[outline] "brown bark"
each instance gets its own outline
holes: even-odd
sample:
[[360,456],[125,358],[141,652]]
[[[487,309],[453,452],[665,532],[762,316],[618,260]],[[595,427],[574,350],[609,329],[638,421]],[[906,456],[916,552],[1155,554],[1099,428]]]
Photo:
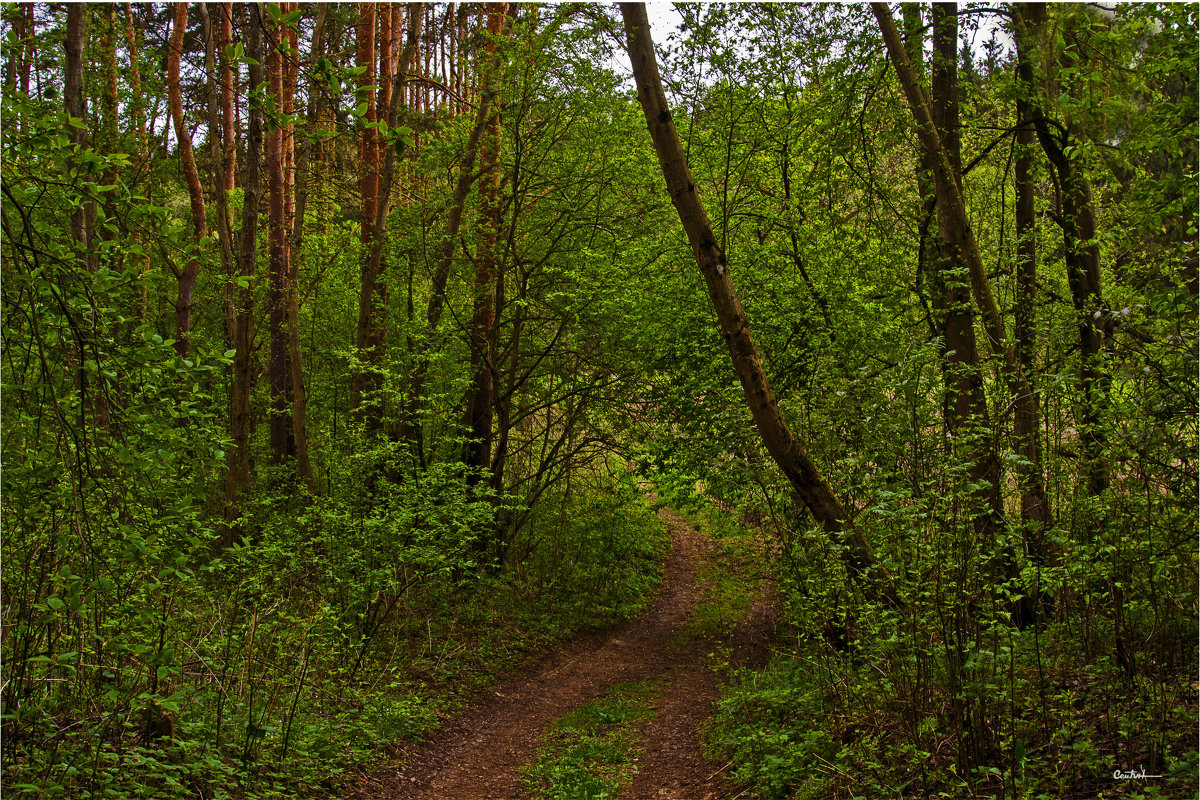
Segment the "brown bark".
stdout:
[[136,163],[140,168],[149,160],[149,143],[146,127],[145,104],[142,88],[139,53],[140,49],[137,31],[134,24],[132,3],[125,3],[125,29],[127,52],[129,63],[129,82],[131,95],[135,137],[138,146]]
[[[82,60],[84,33],[84,13],[87,7],[81,3],[68,6],[65,44],[64,79],[64,109],[68,115],[81,121],[86,118],[86,106],[83,91]],[[88,243],[86,234],[85,209],[81,207],[73,212],[70,219],[71,236],[79,251],[79,257],[84,258]],[[83,126],[72,126],[68,130],[72,144],[82,148],[87,146],[87,131]]]
[[[102,19],[100,27],[101,68],[103,80],[101,137],[99,143],[104,153],[112,153],[118,142],[118,82],[116,58],[116,4],[110,4],[98,9]],[[108,176],[113,180],[106,179],[105,184],[115,183],[115,171]]]
[[[208,234],[203,191],[193,153],[191,137],[184,120],[180,84],[180,66],[182,45],[188,17],[188,4],[180,2],[174,5],[172,30],[168,48],[167,66],[168,99],[177,140],[181,167],[188,189],[194,239],[198,244]],[[176,349],[181,357],[187,357],[191,328],[192,298],[200,267],[198,259],[189,259],[179,274],[176,307],[177,338]]]
[[[377,121],[375,93],[365,87],[375,86],[375,41],[376,3],[358,3],[359,15],[356,30],[356,68],[367,68],[359,77],[359,102],[366,101],[365,122],[372,123]],[[362,214],[360,238],[364,245],[370,241],[371,229],[375,215],[377,188],[376,156],[378,151],[376,133],[373,128],[365,128],[361,134],[359,146],[361,176],[360,181],[360,195]]]
[[[493,353],[489,349],[495,317],[497,259],[495,253],[499,224],[499,204],[501,129],[499,108],[492,110],[481,142],[480,161],[479,205],[473,318],[470,333],[470,346],[473,381],[467,400],[467,423],[469,438],[465,462],[481,470],[470,479],[473,483],[491,464],[494,381]],[[497,54],[496,39],[500,34],[508,3],[488,3],[486,7],[488,39],[484,52],[485,63],[495,64]]]
[[220,26],[219,47],[220,60],[224,65],[221,71],[221,105],[224,130],[224,185],[226,191],[231,191],[236,187],[237,159],[236,132],[234,110],[234,64],[224,56],[225,48],[233,43],[232,17],[233,13],[232,3],[224,2],[219,5]]
[[[144,96],[141,83],[138,34],[134,24],[133,8],[131,3],[125,3],[125,30],[127,54],[129,65],[129,82],[134,126],[133,130],[136,149],[134,160],[135,169],[140,173],[150,161],[150,141],[147,133]],[[146,285],[143,281],[139,291],[139,296],[134,315],[136,319],[144,322],[147,312],[148,294]],[[141,260],[141,274],[144,280],[150,269],[150,259],[147,254]],[[135,240],[140,239],[140,233],[131,234]]]
[[391,77],[394,71],[392,48],[393,41],[392,26],[392,8],[389,4],[378,16],[378,55],[379,71],[377,109],[385,109],[389,107],[392,88]]
[[852,577],[868,580],[868,586],[895,601],[890,577],[806,450],[784,421],[753,341],[748,320],[732,282],[726,258],[716,240],[688,169],[662,86],[644,4],[622,2],[621,7],[637,92],[670,196],[686,232],[706,286],[750,410],[765,447],[786,476],[794,491],[819,524],[842,546],[842,557]]
[[[384,263],[383,259],[391,192],[396,172],[396,146],[384,148],[383,166],[377,187],[378,199],[372,210],[375,215],[369,222],[370,235],[364,242],[365,255],[361,272],[359,310],[356,345],[361,363],[377,368],[382,360],[385,341],[381,316],[386,302],[386,286],[381,279]],[[394,76],[386,76],[389,87],[386,121],[389,129],[396,127],[400,106],[406,96],[402,90],[408,70],[399,66]],[[364,369],[361,365],[352,378],[352,407],[361,413],[364,396],[379,388],[379,375],[369,367]],[[416,48],[421,29],[420,4],[409,4],[408,34],[403,53],[397,63],[407,64]],[[379,410],[376,406],[362,417],[369,431],[377,429],[380,421]]]
[[[298,148],[293,183],[295,190],[294,213],[288,247],[290,263],[288,301],[288,344],[292,397],[292,426],[298,472],[312,491],[317,490],[311,464],[307,429],[307,394],[303,368],[303,356],[300,337],[299,304],[299,261],[302,251],[304,224],[316,143],[307,138]],[[322,4],[317,7],[310,58],[313,62],[324,56],[327,6]],[[310,86],[306,116],[309,129],[314,131],[318,124],[320,91]]]
[[[32,39],[34,31],[32,15],[32,3],[20,3],[12,6],[12,15],[7,17],[11,22],[14,38],[17,46],[5,49],[5,71],[4,84],[13,93],[19,89],[27,96],[32,52]],[[16,126],[19,130],[24,124],[24,113],[16,119]]]
[[[351,380],[351,409],[368,428],[373,430],[379,417],[375,411],[364,414],[364,396],[376,387],[372,372],[376,365],[375,352],[371,347],[376,313],[377,298],[375,276],[367,271],[368,255],[363,262],[360,278],[360,299],[355,341],[359,360]],[[364,256],[368,251],[375,236],[374,230],[379,192],[377,162],[378,149],[377,131],[373,128],[363,128],[359,144],[360,164],[361,234]],[[376,3],[359,3],[359,16],[356,31],[356,66],[366,70],[359,76],[359,103],[366,101],[365,122],[372,123],[377,122],[376,92],[365,87],[375,86],[375,49]]]
[[[241,490],[250,480],[249,436],[250,432],[250,397],[252,366],[250,347],[254,300],[249,284],[254,275],[257,256],[257,234],[261,185],[261,154],[263,146],[263,116],[258,104],[250,104],[245,169],[245,191],[237,259],[243,285],[237,289],[232,344],[234,350],[230,396],[230,435],[232,443],[225,483],[226,519],[230,522],[237,518]],[[247,55],[257,62],[248,66],[250,92],[263,84],[263,55],[260,29],[263,24],[258,4],[249,6],[250,24],[246,26],[245,46]],[[229,545],[236,534],[236,527],[227,526],[218,545]]]
[[25,18],[25,44],[24,49],[25,53],[20,72],[20,85],[22,93],[28,96],[30,85],[31,68],[34,60],[36,36],[36,22],[34,12],[34,2],[21,3]]
[[211,132],[207,138],[211,160],[215,172],[214,193],[217,209],[218,245],[224,274],[232,274],[234,260],[232,234],[229,221],[229,211],[224,170],[226,162],[222,152],[222,138],[217,132],[221,131],[220,120],[220,103],[219,92],[213,77],[216,72],[217,61],[215,35],[207,3],[201,2],[196,4],[202,23],[205,48],[205,64],[207,103],[207,122]]
[[[21,58],[20,50],[10,49],[6,52],[4,85],[10,91],[16,92],[17,84],[18,64]],[[13,32],[17,41],[23,40],[25,36],[24,30],[25,24],[24,9],[19,9],[12,19]]]

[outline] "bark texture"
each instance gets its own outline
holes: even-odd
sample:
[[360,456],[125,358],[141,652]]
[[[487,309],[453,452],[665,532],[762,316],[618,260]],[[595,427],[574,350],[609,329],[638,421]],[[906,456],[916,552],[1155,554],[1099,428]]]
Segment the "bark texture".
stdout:
[[[971,440],[961,457],[968,461],[970,482],[979,487],[974,493],[976,507],[972,511],[978,533],[987,541],[993,537],[1003,512],[1000,488],[1000,467],[993,441],[989,434],[988,411],[974,325],[974,308],[969,284],[961,278],[966,266],[956,241],[961,236],[953,228],[961,222],[949,212],[950,202],[944,187],[936,188],[939,241],[934,296],[943,342],[943,357],[947,396],[946,413],[948,428],[957,441],[963,433]],[[957,62],[958,27],[956,3],[934,3],[932,8],[934,45],[931,75],[931,116],[948,160],[955,186],[961,195],[962,179]]]

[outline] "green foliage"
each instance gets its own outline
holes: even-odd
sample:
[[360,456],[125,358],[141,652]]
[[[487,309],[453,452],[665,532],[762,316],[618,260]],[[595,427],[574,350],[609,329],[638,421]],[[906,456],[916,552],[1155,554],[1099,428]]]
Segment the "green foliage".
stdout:
[[604,625],[607,620],[631,617],[644,608],[661,580],[663,557],[670,542],[660,520],[646,508],[637,489],[627,484],[605,489],[602,483],[581,490],[576,498],[554,498],[549,504],[560,508],[558,515],[543,515],[528,525],[514,545],[520,573],[547,606],[565,608],[582,628]]
[[[727,628],[752,599],[764,565],[778,577],[790,639],[763,673],[744,672],[723,701],[714,737],[751,793],[766,797],[997,795],[1029,798],[1113,792],[1112,770],[1143,766],[1162,780],[1121,784],[1127,796],[1194,795],[1197,511],[1197,6],[1145,3],[1101,14],[1086,6],[1054,6],[1036,42],[1039,112],[1094,196],[1104,302],[1082,308],[1064,250],[1064,189],[1035,147],[1037,281],[1030,360],[1049,517],[1046,527],[1021,523],[1019,475],[1032,464],[1013,441],[1013,397],[994,350],[984,347],[979,370],[987,410],[957,430],[933,287],[937,212],[923,208],[912,125],[868,14],[855,6],[687,5],[662,51],[675,120],[782,411],[897,582],[903,613],[864,597],[761,446],[688,246],[662,187],[639,108],[610,62],[620,51],[610,10],[523,7],[503,37],[500,257],[490,363],[496,387],[493,471],[463,467],[479,200],[468,197],[445,288],[431,283],[472,117],[447,106],[403,108],[397,127],[367,120],[350,53],[357,8],[326,7],[329,42],[298,95],[326,101],[315,127],[298,108],[286,116],[264,85],[252,101],[313,149],[294,265],[314,483],[299,481],[294,462],[271,452],[266,229],[258,232],[258,263],[224,271],[217,234],[193,242],[187,191],[170,144],[146,140],[127,116],[162,105],[164,42],[142,36],[140,97],[122,64],[114,99],[99,70],[84,66],[85,119],[62,112],[64,5],[37,4],[27,63],[19,5],[5,5],[0,275],[3,315],[0,379],[4,789],[37,797],[325,797],[397,737],[420,737],[475,690],[551,642],[637,613],[659,583],[666,538],[635,479],[650,479],[662,502],[699,509],[713,499],[772,543],[767,556],[718,514],[696,519],[717,535],[718,564],[700,576],[709,591],[687,633],[702,636]],[[961,56],[964,198],[1007,325],[1016,315],[1018,273],[1012,217],[1015,101],[1027,95],[1000,40]],[[529,785],[564,796],[611,796],[625,776],[648,695],[632,688],[557,728]],[[401,170],[383,249],[382,355],[373,361],[355,349],[364,254],[356,147],[368,126],[396,145]],[[252,293],[250,484],[226,496],[232,347],[227,314],[236,287]],[[200,264],[185,355],[175,320],[180,268]],[[985,516],[973,453],[995,453],[1000,507]],[[375,430],[349,402],[351,376],[365,368],[380,380],[363,402],[381,421]],[[184,81],[185,124],[195,131],[208,101],[201,82]],[[86,13],[85,65],[103,62],[100,10]],[[266,5],[271,22],[310,31],[314,10]],[[134,29],[162,30],[168,9],[134,4]],[[184,36],[185,75],[202,75],[201,35]],[[1080,359],[1080,324],[1103,331],[1101,354]],[[238,41],[223,52],[241,82],[252,60]],[[459,41],[457,77],[469,77],[479,41]],[[212,152],[195,142],[202,184],[212,189]],[[1096,452],[1108,479],[1098,492],[1087,481]],[[435,296],[447,311],[437,331],[426,322]],[[246,194],[229,196],[236,225]]]
[[530,792],[548,800],[602,800],[616,797],[637,771],[634,763],[640,751],[640,728],[635,723],[652,719],[654,715],[652,704],[660,688],[654,683],[616,685],[603,698],[589,702],[553,723],[546,735],[546,740],[534,762],[522,771],[522,781]]

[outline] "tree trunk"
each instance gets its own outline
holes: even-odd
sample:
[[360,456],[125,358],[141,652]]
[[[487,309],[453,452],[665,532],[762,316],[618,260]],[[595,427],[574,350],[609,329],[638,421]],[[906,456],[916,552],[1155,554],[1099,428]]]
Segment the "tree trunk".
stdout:
[[[217,546],[226,546],[234,540],[237,530],[232,523],[237,517],[240,504],[240,492],[250,479],[249,435],[250,429],[250,393],[252,376],[251,343],[254,300],[250,282],[254,278],[257,255],[257,234],[261,185],[261,156],[264,136],[262,111],[257,104],[251,103],[249,111],[249,123],[246,152],[244,200],[238,254],[241,284],[236,292],[236,311],[232,335],[233,357],[230,397],[230,435],[232,443],[225,483],[226,519],[228,523]],[[263,63],[265,59],[260,32],[263,22],[258,4],[251,4],[249,8],[250,24],[246,26],[246,55],[257,62],[249,65],[249,87],[252,95],[263,82]]]
[[[359,411],[368,431],[378,430],[381,411],[376,404],[369,410],[363,409],[364,395],[380,387],[378,371],[381,366],[385,341],[381,317],[386,303],[386,288],[381,279],[384,263],[384,251],[392,185],[395,178],[397,145],[384,148],[382,169],[375,188],[379,196],[371,208],[374,217],[367,224],[368,235],[364,240],[364,257],[361,272],[358,324],[356,342],[360,363],[352,381],[352,406]],[[400,106],[404,99],[403,87],[408,73],[406,68],[398,67],[394,75],[386,76],[385,81],[388,85],[386,120],[389,129],[396,127]],[[409,20],[407,41],[397,64],[407,64],[416,48],[421,28],[420,4],[409,4]]]
[[[278,123],[272,122],[267,133],[266,158],[268,197],[268,271],[269,355],[268,368],[270,407],[269,438],[272,462],[278,464],[294,454],[289,396],[290,372],[288,365],[287,304],[288,274],[285,211],[285,130]],[[269,92],[275,99],[275,107],[283,112],[285,103],[283,54],[275,47],[271,47],[268,63]],[[279,42],[286,33],[281,25],[270,29]]]
[[217,61],[215,35],[207,3],[202,2],[196,4],[202,21],[205,50],[205,63],[207,106],[207,122],[211,134],[207,137],[211,161],[216,174],[214,192],[217,209],[217,221],[219,250],[224,274],[232,274],[234,267],[232,232],[229,221],[228,199],[224,171],[226,162],[222,149],[221,123],[219,91],[214,79]]
[[[64,109],[68,115],[82,122],[86,116],[86,107],[83,89],[82,53],[85,32],[84,15],[87,8],[84,4],[73,4],[68,6],[65,44],[64,81]],[[86,212],[83,206],[73,212],[70,219],[70,232],[77,249],[77,258],[86,263],[87,239]],[[69,136],[73,145],[82,149],[87,146],[87,130],[82,125],[69,127]]]
[[1005,347],[1006,337],[1004,322],[991,290],[957,182],[953,177],[955,173],[932,119],[929,103],[919,83],[887,4],[871,3],[878,21],[892,62],[896,70],[913,116],[917,124],[917,133],[923,147],[929,155],[938,199],[951,223],[948,233],[952,242],[958,249],[967,266],[972,294],[981,313],[992,351],[1003,356],[1010,374],[1017,374],[1012,352]]
[[[489,352],[495,318],[497,258],[495,253],[499,223],[499,203],[501,132],[499,109],[495,108],[490,115],[481,143],[478,223],[473,317],[470,332],[470,349],[473,380],[467,399],[467,425],[469,438],[465,462],[479,470],[467,479],[473,486],[491,466],[494,379],[493,353]],[[484,52],[485,63],[495,65],[497,52],[496,39],[500,33],[508,3],[488,3],[486,8],[488,39]]]
[[[292,426],[298,472],[313,493],[317,490],[312,468],[307,428],[307,393],[303,367],[303,356],[300,337],[299,302],[299,261],[303,246],[303,236],[315,146],[311,139],[306,138],[299,146],[293,180],[295,198],[289,245],[288,340],[289,361],[292,390]],[[309,60],[314,62],[325,55],[325,41],[327,5],[318,5]],[[310,86],[306,116],[309,130],[314,132],[318,124],[320,91]],[[289,35],[295,37],[295,31],[290,31]]]
[[[182,47],[188,14],[188,4],[180,2],[174,5],[173,23],[168,49],[167,64],[168,98],[178,145],[181,169],[187,182],[195,243],[199,243],[208,234],[204,197],[197,167],[194,159],[191,138],[184,121],[180,83],[180,64]],[[192,298],[200,267],[199,260],[190,258],[178,275],[178,293],[176,303],[177,351],[182,358],[187,356],[191,327]]]
[[1036,134],[1032,120],[1033,107],[1027,98],[1031,96],[1035,88],[1024,80],[1030,73],[1028,43],[1017,41],[1018,78],[1027,97],[1016,100],[1016,113],[1019,127],[1016,134],[1015,186],[1016,256],[1016,293],[1014,315],[1014,342],[1018,363],[1029,380],[1029,390],[1015,397],[1014,436],[1017,451],[1025,462],[1017,471],[1021,494],[1021,513],[1028,552],[1043,563],[1049,556],[1044,533],[1050,524],[1050,512],[1043,479],[1039,430],[1040,412],[1040,395],[1032,388],[1037,344],[1034,312],[1037,292],[1035,191],[1033,169],[1033,150]]
[[[959,222],[949,213],[945,195],[939,192],[937,199],[939,242],[934,284],[935,307],[940,313],[939,325],[943,335],[943,358],[947,397],[948,427],[955,441],[968,440],[966,452],[960,454],[970,465],[968,472],[970,482],[978,487],[973,494],[976,506],[972,511],[978,533],[985,542],[993,540],[1002,513],[999,460],[988,432],[988,411],[974,328],[974,311],[969,285],[960,278],[964,265],[963,257],[955,243],[959,235],[952,229]],[[959,127],[957,59],[958,29],[956,3],[934,3],[932,8],[934,45],[931,74],[932,97],[931,114],[949,163],[956,188],[961,193],[962,175]]]
[[[138,55],[140,50],[137,32],[134,23],[132,3],[125,3],[125,29],[132,111],[134,123],[134,140],[136,144],[136,152],[134,160],[135,169],[141,171],[148,165],[150,158],[150,142],[147,132],[144,95],[143,95]],[[141,274],[143,281],[139,290],[139,298],[133,315],[140,323],[145,321],[147,311],[148,295],[145,279],[150,270],[150,256],[146,255],[141,258]],[[140,240],[140,233],[131,234],[135,240]]]
[[[377,290],[377,276],[368,271],[369,251],[375,238],[374,228],[379,194],[378,177],[379,145],[375,128],[364,128],[359,145],[360,160],[361,238],[364,256],[361,263],[359,312],[355,340],[358,361],[351,382],[351,409],[370,432],[376,429],[380,414],[378,397],[367,398],[379,387],[377,372],[381,355],[373,345],[381,306]],[[376,3],[360,3],[356,37],[356,67],[367,69],[359,76],[359,101],[367,103],[364,121],[371,123],[377,122],[376,92],[369,88],[375,85],[376,56],[375,49]],[[372,409],[364,409],[364,403],[370,401]]]
[[225,191],[232,191],[236,186],[237,162],[237,145],[234,109],[234,62],[224,56],[225,48],[233,43],[232,18],[233,12],[232,3],[224,2],[219,5],[220,12],[219,61],[224,65],[221,71],[221,105],[224,130],[224,163]]
[[[1102,427],[1101,412],[1107,400],[1108,380],[1103,363],[1102,349],[1111,318],[1103,298],[1099,246],[1096,236],[1096,213],[1091,184],[1079,163],[1070,157],[1072,139],[1080,135],[1068,119],[1066,126],[1057,125],[1058,137],[1050,129],[1049,122],[1037,102],[1032,62],[1027,59],[1018,63],[1021,78],[1029,93],[1031,114],[1038,140],[1058,177],[1059,199],[1068,282],[1078,319],[1077,327],[1080,350],[1080,384],[1082,395],[1079,426],[1083,457],[1083,476],[1089,494],[1094,497],[1103,493],[1110,483],[1104,452],[1108,443]],[[1046,18],[1044,3],[1019,4],[1013,6],[1019,40],[1031,54]]]
[[686,232],[706,286],[750,410],[766,448],[810,513],[842,548],[842,557],[851,576],[868,581],[868,586],[894,601],[895,591],[885,567],[877,562],[867,541],[859,531],[802,444],[790,430],[782,416],[752,338],[748,320],[732,282],[724,253],[720,250],[688,169],[661,83],[644,3],[622,3],[621,7],[637,92],[670,196]]

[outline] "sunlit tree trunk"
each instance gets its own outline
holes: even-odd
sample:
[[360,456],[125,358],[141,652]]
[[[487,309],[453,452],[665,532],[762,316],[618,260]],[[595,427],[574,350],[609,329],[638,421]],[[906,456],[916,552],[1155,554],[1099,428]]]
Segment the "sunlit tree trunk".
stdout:
[[850,575],[867,580],[870,589],[896,600],[890,577],[803,445],[784,421],[751,335],[749,322],[731,279],[725,254],[721,251],[697,192],[684,156],[661,83],[644,4],[622,3],[621,8],[637,92],[670,196],[689,239],[696,262],[702,274],[748,406],[764,444],[813,518],[842,546],[842,557]]

